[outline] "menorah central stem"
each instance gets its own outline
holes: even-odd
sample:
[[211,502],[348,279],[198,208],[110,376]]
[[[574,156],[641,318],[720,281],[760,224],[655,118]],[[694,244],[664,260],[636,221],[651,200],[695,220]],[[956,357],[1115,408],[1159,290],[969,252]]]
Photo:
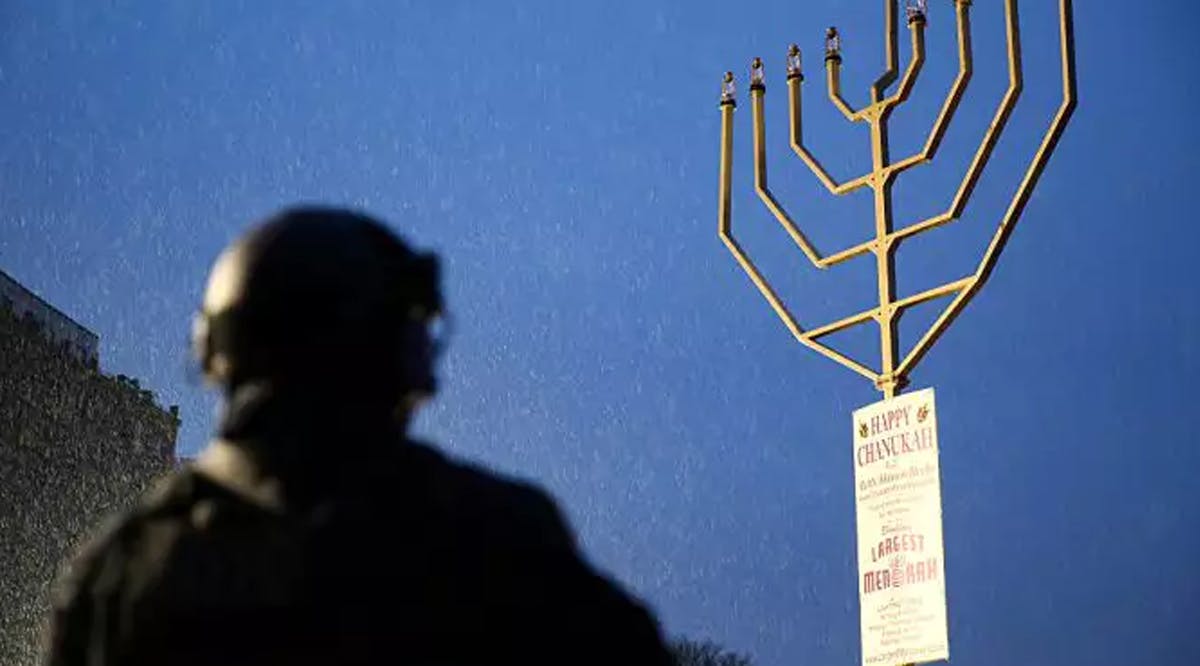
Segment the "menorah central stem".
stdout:
[[902,388],[903,378],[896,375],[897,359],[899,352],[896,332],[897,314],[895,307],[895,276],[892,245],[888,237],[892,229],[891,206],[891,176],[887,171],[889,160],[887,129],[888,110],[885,105],[879,104],[864,110],[870,121],[873,162],[872,186],[874,195],[876,241],[874,251],[876,257],[879,306],[876,317],[880,330],[881,356],[881,373],[876,385],[884,394],[885,398],[893,398],[898,388]]

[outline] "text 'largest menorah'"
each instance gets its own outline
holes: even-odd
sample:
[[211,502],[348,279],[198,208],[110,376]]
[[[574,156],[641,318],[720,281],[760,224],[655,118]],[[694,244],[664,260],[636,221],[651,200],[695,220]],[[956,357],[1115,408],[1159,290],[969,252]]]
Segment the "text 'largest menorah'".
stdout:
[[[840,85],[841,49],[838,31],[831,27],[826,35],[825,66],[829,98],[848,120],[870,124],[873,172],[838,184],[804,145],[802,131],[801,86],[803,79],[800,50],[793,44],[786,57],[792,148],[830,192],[841,196],[867,186],[874,191],[875,238],[829,256],[820,254],[767,188],[763,102],[766,91],[762,60],[755,58],[751,68],[755,192],[811,262],[821,270],[867,253],[876,255],[879,306],[818,328],[805,331],[731,234],[731,198],[734,91],[732,73],[726,73],[721,96],[722,125],[719,209],[719,236],[798,341],[868,378],[889,398],[906,385],[906,377],[972,297],[985,283],[1067,124],[1076,105],[1072,0],[1059,0],[1063,95],[1061,104],[974,274],[923,292],[897,299],[895,292],[894,254],[900,241],[957,219],[962,213],[1022,92],[1023,78],[1017,0],[1003,0],[1006,19],[1009,86],[948,209],[943,213],[895,230],[892,221],[892,186],[898,174],[933,159],[972,77],[970,14],[971,0],[953,0],[957,16],[959,71],[922,151],[894,163],[889,157],[888,124],[890,114],[909,97],[925,60],[926,1],[907,0],[906,12],[912,45],[911,61],[901,78],[898,63],[898,0],[884,0],[887,70],[871,87],[871,104],[856,112],[843,98]],[[820,342],[822,337],[873,320],[880,327],[881,369],[877,372]],[[953,294],[951,302],[903,359],[899,357],[897,325],[899,314],[913,306]],[[884,95],[900,79],[894,94]]]

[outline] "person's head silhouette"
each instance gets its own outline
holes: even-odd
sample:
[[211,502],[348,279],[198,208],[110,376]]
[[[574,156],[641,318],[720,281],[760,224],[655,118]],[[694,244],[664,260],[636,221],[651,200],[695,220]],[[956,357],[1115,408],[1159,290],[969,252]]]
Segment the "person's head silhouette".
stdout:
[[229,246],[215,261],[193,329],[194,351],[207,379],[231,396],[246,386],[268,386],[272,391],[318,395],[327,401],[352,401],[360,406],[401,407],[401,414],[435,390],[433,366],[435,347],[429,328],[442,311],[437,258],[415,252],[380,222],[359,213],[338,209],[309,207],[288,209],[255,227]]

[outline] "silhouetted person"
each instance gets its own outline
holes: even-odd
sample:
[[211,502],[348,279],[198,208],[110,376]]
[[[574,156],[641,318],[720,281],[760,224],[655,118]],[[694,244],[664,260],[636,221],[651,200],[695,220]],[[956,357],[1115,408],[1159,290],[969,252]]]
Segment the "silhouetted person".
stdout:
[[214,266],[194,330],[195,348],[207,378],[224,389],[226,404],[218,435],[198,460],[167,479],[84,549],[69,571],[56,598],[46,662],[51,666],[169,665],[546,664],[667,665],[672,663],[655,620],[640,604],[586,563],[554,502],[542,491],[450,459],[404,436],[408,419],[419,400],[434,393],[433,362],[437,348],[429,327],[441,311],[436,258],[412,252],[384,226],[361,215],[332,209],[292,209],[256,228],[224,252]]

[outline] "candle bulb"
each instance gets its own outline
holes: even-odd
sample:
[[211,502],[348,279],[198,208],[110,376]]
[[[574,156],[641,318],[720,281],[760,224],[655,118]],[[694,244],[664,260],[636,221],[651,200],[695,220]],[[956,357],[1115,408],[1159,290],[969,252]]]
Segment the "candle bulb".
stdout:
[[787,58],[787,74],[789,78],[797,77],[801,75],[802,64],[801,57],[801,52],[799,48],[796,44],[792,44],[789,48]]
[[763,62],[760,57],[755,57],[752,62],[751,67],[751,86],[760,88],[765,86],[765,79]]
[[827,58],[831,58],[840,57],[841,45],[840,36],[836,27],[831,27],[827,30],[825,44],[826,54]]
[[724,76],[721,88],[721,101],[723,104],[728,103],[734,103],[736,96],[736,88],[734,82],[734,76],[732,72],[727,71]]

